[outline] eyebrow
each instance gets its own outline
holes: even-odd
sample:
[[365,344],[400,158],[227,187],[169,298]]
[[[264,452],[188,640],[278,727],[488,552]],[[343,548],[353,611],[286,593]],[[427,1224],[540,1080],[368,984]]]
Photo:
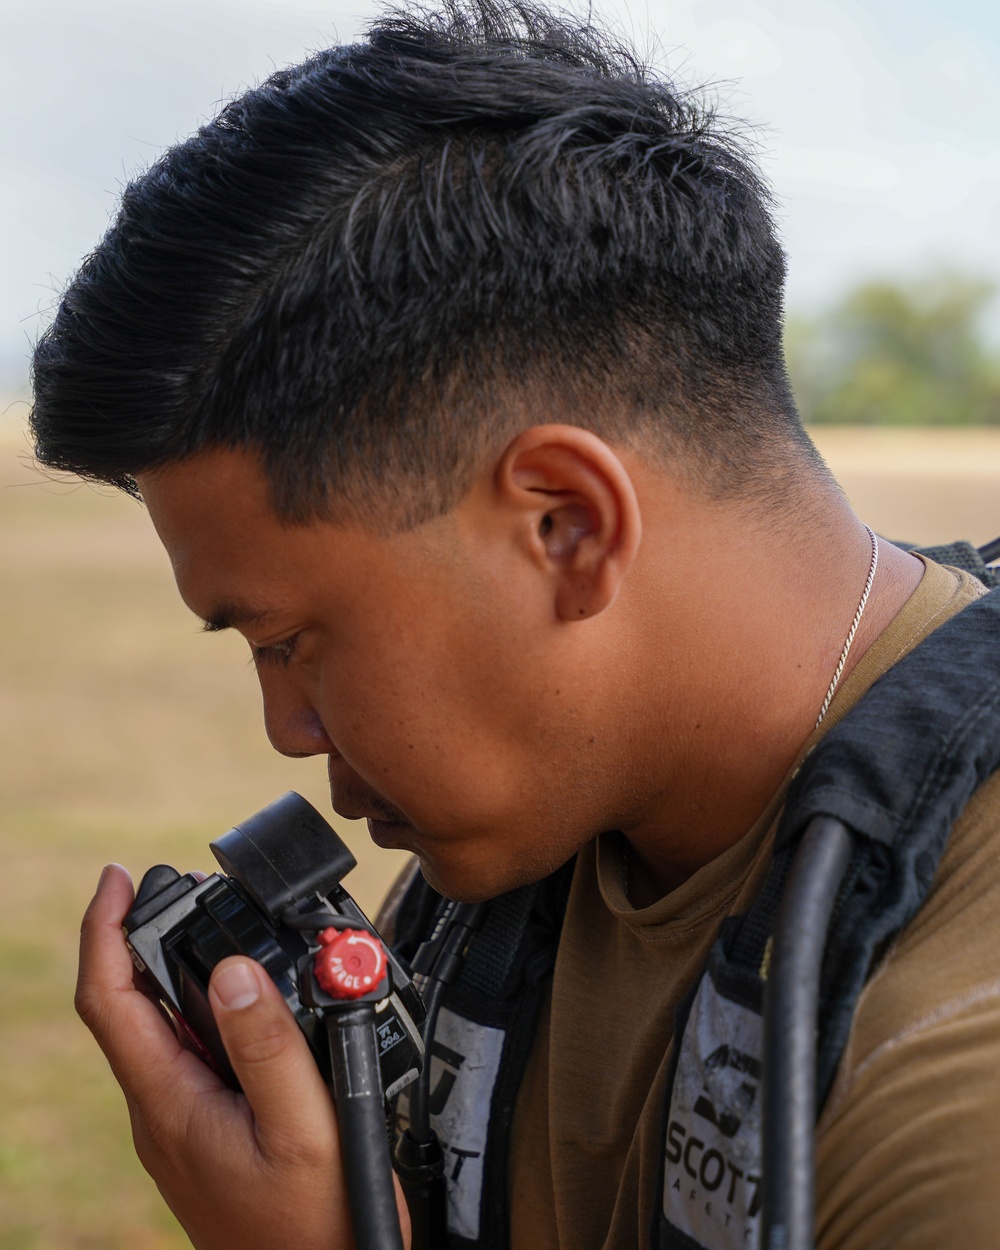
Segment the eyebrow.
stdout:
[[238,601],[223,601],[204,619],[202,624],[204,632],[219,632],[233,628],[240,629],[258,626],[265,623],[276,614],[272,611]]

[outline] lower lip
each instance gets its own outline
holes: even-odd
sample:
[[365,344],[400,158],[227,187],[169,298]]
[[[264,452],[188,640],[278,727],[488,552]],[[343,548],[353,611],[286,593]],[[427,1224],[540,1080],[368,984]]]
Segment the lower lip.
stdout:
[[377,821],[369,818],[367,822],[370,836],[373,842],[377,845],[384,848],[398,848],[404,845],[404,834],[410,830],[410,825],[399,822],[393,822]]

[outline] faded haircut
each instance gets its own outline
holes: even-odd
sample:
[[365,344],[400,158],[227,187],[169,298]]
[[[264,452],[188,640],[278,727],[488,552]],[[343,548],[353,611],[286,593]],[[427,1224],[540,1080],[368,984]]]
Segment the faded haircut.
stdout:
[[248,448],[261,456],[278,516],[290,522],[388,511],[409,526],[448,510],[462,496],[482,455],[532,415],[570,422],[690,465],[716,493],[759,494],[791,451],[810,452],[789,393],[781,346],[784,258],[769,215],[769,196],[748,154],[696,94],[677,89],[595,25],[520,3],[460,0],[438,9],[392,10],[371,24],[361,42],[324,51],[247,92],[127,187],[115,223],[68,287],[35,352],[33,430],[40,462],[137,493],[135,476],[216,448]]

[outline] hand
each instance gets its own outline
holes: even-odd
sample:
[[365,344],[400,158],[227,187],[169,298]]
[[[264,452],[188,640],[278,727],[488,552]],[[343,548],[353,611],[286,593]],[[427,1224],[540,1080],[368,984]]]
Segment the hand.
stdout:
[[[101,1046],[126,1097],[137,1155],[198,1250],[351,1250],[353,1243],[334,1107],[307,1044],[279,992],[261,967],[247,958],[235,957],[220,962],[212,976],[209,996],[222,1039],[245,1094],[234,1093],[192,1053],[182,1047],[155,1004],[133,987],[133,967],[120,927],[134,897],[129,874],[118,865],[107,867],[83,921],[76,1009]],[[397,1184],[397,1200],[406,1245],[409,1240],[409,1223]]]

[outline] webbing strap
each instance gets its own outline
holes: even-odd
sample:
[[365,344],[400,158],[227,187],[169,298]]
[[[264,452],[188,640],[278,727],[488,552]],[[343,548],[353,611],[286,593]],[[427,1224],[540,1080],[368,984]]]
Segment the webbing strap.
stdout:
[[502,996],[507,986],[511,973],[515,966],[524,936],[541,888],[541,883],[534,883],[501,896],[491,903],[482,927],[470,947],[467,959],[459,978],[459,984],[469,990],[487,996]]
[[1000,568],[992,568],[985,564],[976,547],[966,541],[957,541],[952,543],[928,547],[910,549],[938,563],[959,568],[975,576],[990,589],[1000,586]]
[[[492,900],[457,981],[444,992],[442,1017],[451,1028],[443,1051],[439,1037],[430,1050],[449,1065],[451,1076],[440,1086],[441,1106],[432,1109],[436,1131],[448,1135],[449,1233],[448,1250],[503,1250],[508,1241],[508,1155],[514,1107],[536,1029],[537,1018],[555,955],[574,865],[573,860],[549,877]],[[441,900],[418,874],[399,907],[396,952],[412,959]],[[451,1161],[454,1154],[462,1170]]]
[[882,677],[851,712],[823,738],[791,784],[777,834],[775,858],[763,888],[748,916],[726,941],[727,956],[743,968],[761,968],[792,855],[809,822],[818,815],[832,816],[847,825],[855,836],[856,847],[833,914],[821,981],[818,1087],[821,1101],[828,1091],[847,1038],[857,998],[876,961],[925,900],[953,824],[977,787],[1000,766],[1000,590],[995,590],[953,617]]

